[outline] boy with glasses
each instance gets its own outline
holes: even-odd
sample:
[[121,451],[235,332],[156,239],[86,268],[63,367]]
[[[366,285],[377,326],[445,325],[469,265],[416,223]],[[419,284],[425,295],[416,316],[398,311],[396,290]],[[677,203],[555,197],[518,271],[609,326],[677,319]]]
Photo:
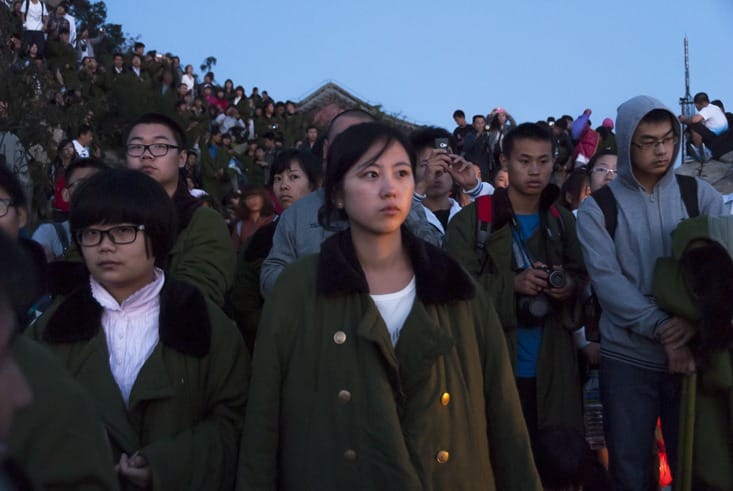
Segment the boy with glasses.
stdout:
[[[643,490],[649,488],[650,468],[656,421],[661,417],[667,451],[673,470],[676,462],[681,373],[690,373],[695,366],[686,343],[695,335],[696,327],[684,319],[670,315],[657,307],[651,295],[654,268],[657,258],[671,255],[671,233],[681,220],[690,215],[685,197],[672,168],[679,151],[680,124],[674,114],[659,101],[647,96],[637,96],[619,106],[616,120],[618,148],[618,178],[607,185],[616,201],[616,226],[612,234],[595,194],[579,208],[577,232],[583,249],[586,266],[603,311],[600,320],[601,342],[600,386],[606,437],[614,490]],[[719,194],[705,181],[693,180],[699,214],[723,215],[723,202]]]
[[172,276],[195,285],[211,300],[219,306],[223,306],[225,294],[233,284],[236,258],[227,226],[222,216],[213,209],[202,206],[203,202],[190,195],[186,182],[178,171],[185,166],[187,156],[185,135],[179,124],[167,116],[156,113],[148,113],[137,119],[131,126],[126,139],[127,168],[141,171],[161,184],[175,205],[178,217],[178,238],[168,257],[168,271]]

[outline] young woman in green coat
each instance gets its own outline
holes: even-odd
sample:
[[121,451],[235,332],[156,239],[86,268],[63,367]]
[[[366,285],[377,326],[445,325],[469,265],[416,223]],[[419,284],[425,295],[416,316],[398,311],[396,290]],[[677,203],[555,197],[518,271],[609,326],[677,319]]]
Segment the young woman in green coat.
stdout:
[[176,213],[163,187],[141,172],[130,170],[111,170],[98,173],[84,182],[72,198],[71,232],[90,273],[89,281],[53,306],[33,328],[33,335],[56,353],[72,376],[90,393],[104,422],[114,456],[108,465],[116,470],[122,489],[182,490],[187,489],[230,489],[234,486],[239,438],[244,416],[250,360],[239,334],[231,321],[194,286],[175,280],[158,267],[161,257],[164,261],[175,240]]
[[319,216],[325,227],[334,220],[349,220],[350,228],[325,240],[319,255],[308,256],[288,267],[266,301],[255,348],[252,384],[240,456],[238,489],[401,490],[540,490],[498,317],[460,266],[443,252],[410,234],[403,226],[413,198],[415,156],[407,140],[396,130],[377,123],[362,123],[343,131],[329,148],[325,187],[326,203]]

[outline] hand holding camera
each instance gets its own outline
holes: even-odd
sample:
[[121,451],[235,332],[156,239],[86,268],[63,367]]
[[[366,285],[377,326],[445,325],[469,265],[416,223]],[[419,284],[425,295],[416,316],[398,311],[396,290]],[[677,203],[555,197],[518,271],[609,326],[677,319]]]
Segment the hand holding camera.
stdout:
[[531,266],[515,276],[514,287],[517,294],[517,313],[519,322],[529,326],[542,324],[544,318],[554,310],[552,300],[563,301],[571,297],[575,288],[575,284],[571,277],[567,276],[561,269],[551,268],[538,261]]
[[549,268],[541,262],[537,261],[530,267],[517,274],[514,279],[514,288],[515,292],[524,295],[534,296],[539,294],[550,287],[548,283],[548,274]]

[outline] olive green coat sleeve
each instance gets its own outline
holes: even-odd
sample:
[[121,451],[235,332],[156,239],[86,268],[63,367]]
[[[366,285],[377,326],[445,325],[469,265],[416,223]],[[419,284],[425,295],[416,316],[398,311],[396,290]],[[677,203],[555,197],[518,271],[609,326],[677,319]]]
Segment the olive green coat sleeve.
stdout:
[[236,263],[236,256],[226,224],[220,214],[212,209],[202,206],[195,211],[190,223],[179,235],[170,255],[170,262],[169,273],[174,277],[192,284],[199,288],[206,297],[221,307],[224,303],[226,292],[231,288],[234,278]]
[[120,489],[113,467],[113,455],[102,420],[96,412],[87,392],[69,375],[57,358],[44,347],[25,336],[16,339],[13,346],[13,354],[29,384],[33,393],[32,405],[15,413],[8,441],[8,455],[19,463],[42,489],[75,491],[110,490]]

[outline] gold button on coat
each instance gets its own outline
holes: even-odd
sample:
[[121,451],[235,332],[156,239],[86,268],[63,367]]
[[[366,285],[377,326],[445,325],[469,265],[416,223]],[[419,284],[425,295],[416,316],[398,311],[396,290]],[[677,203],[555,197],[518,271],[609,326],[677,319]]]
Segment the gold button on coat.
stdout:
[[441,396],[440,401],[443,406],[447,406],[450,403],[451,397],[450,393],[446,392],[444,392]]
[[345,403],[350,401],[351,399],[351,395],[350,391],[346,390],[340,390],[338,394],[338,398],[340,401]]
[[444,464],[448,462],[450,458],[450,455],[448,451],[442,450],[436,454],[436,461],[440,464]]
[[339,345],[344,344],[346,340],[346,335],[347,334],[342,331],[338,331],[334,334],[333,338],[334,342]]
[[356,451],[352,449],[349,449],[344,452],[344,458],[349,461],[355,461],[357,457],[357,455]]

